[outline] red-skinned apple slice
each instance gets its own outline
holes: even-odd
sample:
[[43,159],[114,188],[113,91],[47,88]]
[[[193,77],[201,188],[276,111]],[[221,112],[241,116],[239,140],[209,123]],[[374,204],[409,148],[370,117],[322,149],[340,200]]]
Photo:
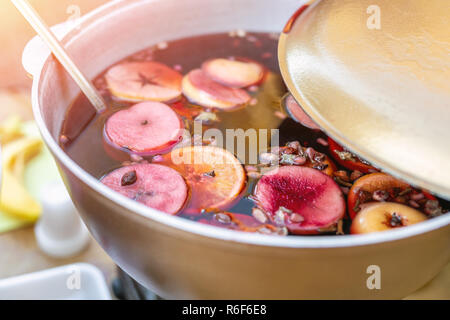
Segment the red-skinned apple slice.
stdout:
[[285,225],[290,232],[294,234],[316,234],[330,230],[335,227],[339,220],[342,219],[345,213],[345,202],[342,192],[337,184],[328,176],[317,170],[306,167],[290,166],[285,166],[270,171],[261,178],[256,187],[255,198],[259,207],[266,212],[277,225]]
[[188,196],[188,188],[182,176],[174,170],[165,166],[154,164],[137,164],[120,168],[113,171],[107,175],[101,180],[103,184],[129,198],[137,201],[147,206],[174,215],[183,208]]
[[223,59],[223,58],[209,60],[203,63],[202,70],[208,77],[217,82],[231,88],[244,88],[258,83],[263,79],[265,71],[263,66],[258,63],[252,61]]
[[413,208],[398,203],[386,202],[381,203],[372,203],[363,205],[361,210],[355,217],[352,222],[351,228],[350,230],[352,234],[360,234],[384,231],[396,228],[410,225],[427,220],[427,216],[421,212]]
[[181,87],[182,75],[176,71],[161,63],[150,61],[144,62],[128,62],[119,64],[109,69],[105,76],[108,87],[113,95],[127,101],[141,101],[145,100],[165,102],[174,100],[181,95]]
[[204,107],[216,108],[226,110],[235,108],[247,104],[251,99],[250,95],[245,90],[227,87],[219,83],[214,81],[210,78],[200,69],[195,69],[183,78],[182,85],[182,89],[183,93],[191,102],[196,103]]
[[287,111],[294,120],[298,122],[302,125],[308,128],[315,130],[321,130],[321,129],[304,111],[291,94],[287,94],[282,100],[282,103]]
[[179,142],[182,136],[183,123],[176,113],[168,106],[162,103],[156,102],[142,102],[127,109],[121,110],[112,115],[107,121],[105,125],[105,139],[112,145],[125,151],[145,156],[154,154],[167,152]]

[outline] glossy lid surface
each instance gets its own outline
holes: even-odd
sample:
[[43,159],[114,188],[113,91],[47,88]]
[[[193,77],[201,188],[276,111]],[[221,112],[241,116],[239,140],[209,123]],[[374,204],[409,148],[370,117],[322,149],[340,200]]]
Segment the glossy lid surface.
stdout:
[[411,183],[429,190],[446,198],[450,197],[450,1],[442,0],[339,0],[320,0],[298,12],[288,24],[280,39],[279,58],[283,77],[289,89],[306,113],[331,136],[354,152],[381,168]]

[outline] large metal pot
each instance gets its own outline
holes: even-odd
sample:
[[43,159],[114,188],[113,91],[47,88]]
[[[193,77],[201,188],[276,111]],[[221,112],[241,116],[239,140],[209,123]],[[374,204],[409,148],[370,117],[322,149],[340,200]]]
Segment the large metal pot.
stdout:
[[[432,279],[450,260],[450,214],[409,227],[381,233],[353,236],[293,237],[280,237],[241,233],[203,225],[156,211],[120,196],[104,186],[82,169],[64,153],[58,145],[57,140],[66,110],[78,93],[78,88],[51,56],[44,60],[36,59],[36,42],[24,52],[24,65],[33,78],[32,100],[35,117],[46,143],[56,158],[73,200],[94,237],[117,264],[138,281],[165,298],[252,298],[256,299],[371,298],[401,298],[418,289]],[[280,31],[290,16],[303,2],[296,0],[193,0],[189,1],[169,0],[125,0],[111,2],[84,17],[80,28],[75,28],[66,35],[63,41],[67,49],[87,76],[92,78],[113,63],[136,51],[156,43],[188,36],[239,29],[259,31]],[[380,268],[381,290],[367,285],[367,279]]]

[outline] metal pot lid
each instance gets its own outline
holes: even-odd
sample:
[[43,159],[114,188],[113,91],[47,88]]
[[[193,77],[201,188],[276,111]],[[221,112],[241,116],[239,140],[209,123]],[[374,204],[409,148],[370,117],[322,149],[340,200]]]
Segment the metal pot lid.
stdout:
[[288,23],[280,38],[279,51],[280,68],[288,88],[307,114],[328,134],[350,150],[380,168],[406,181],[450,200],[450,30],[448,23],[450,16],[450,4],[444,0],[339,0],[321,0],[299,10]]

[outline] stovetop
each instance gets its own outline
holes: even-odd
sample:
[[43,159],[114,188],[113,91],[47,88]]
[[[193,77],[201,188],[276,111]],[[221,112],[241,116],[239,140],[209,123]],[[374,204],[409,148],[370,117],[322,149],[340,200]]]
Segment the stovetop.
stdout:
[[141,285],[125,272],[118,267],[118,276],[113,280],[112,285],[112,290],[117,299],[122,300],[162,300],[162,298],[158,296],[154,293]]

